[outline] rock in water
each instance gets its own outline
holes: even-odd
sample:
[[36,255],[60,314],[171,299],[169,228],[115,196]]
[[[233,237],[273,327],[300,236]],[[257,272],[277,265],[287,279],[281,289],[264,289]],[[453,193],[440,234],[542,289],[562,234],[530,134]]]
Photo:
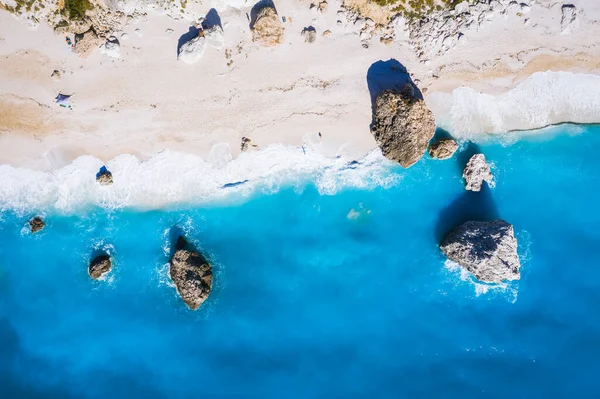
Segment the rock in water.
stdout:
[[113,183],[112,172],[108,171],[104,166],[97,175],[96,177],[96,181],[100,184],[106,186],[104,185],[109,185]]
[[423,100],[416,95],[418,89],[411,83],[407,83],[401,93],[396,91],[388,90],[381,93],[376,100],[373,121],[371,131],[379,145],[384,156],[399,163],[405,168],[412,166],[422,157],[427,148],[429,141],[433,138],[435,131],[435,120],[432,112],[428,109]]
[[458,148],[458,145],[455,140],[451,139],[441,139],[431,144],[428,151],[430,156],[435,159],[444,160],[452,157]]
[[169,274],[175,285],[179,294],[183,300],[190,309],[195,310],[206,300],[209,295],[212,288],[212,268],[206,259],[199,253],[181,248],[177,250],[170,261],[170,267]]
[[32,233],[35,233],[43,229],[45,225],[45,223],[41,217],[37,216],[36,216],[29,221],[30,229]]
[[99,255],[93,259],[90,263],[88,270],[89,275],[92,279],[96,279],[100,278],[104,274],[109,272],[112,266],[111,260],[109,255]]
[[463,178],[465,181],[466,189],[472,191],[479,192],[484,181],[491,185],[493,177],[491,173],[490,168],[486,161],[484,154],[475,154],[469,160],[463,172]]
[[259,10],[252,28],[253,40],[265,46],[274,46],[283,43],[283,28],[279,18],[274,8],[269,6],[266,6]]
[[179,59],[189,64],[195,63],[202,58],[206,44],[206,39],[202,36],[197,36],[189,41],[182,45],[179,51],[178,59]]
[[498,283],[507,280],[520,280],[520,263],[517,251],[517,241],[514,235],[513,226],[503,220],[496,220],[491,222],[471,221],[465,223],[448,233],[440,243],[440,247],[445,256],[464,267],[480,281]]

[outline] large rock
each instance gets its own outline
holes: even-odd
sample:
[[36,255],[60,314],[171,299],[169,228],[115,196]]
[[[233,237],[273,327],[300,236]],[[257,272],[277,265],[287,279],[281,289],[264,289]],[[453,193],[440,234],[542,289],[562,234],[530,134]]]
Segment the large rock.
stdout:
[[195,63],[202,58],[206,45],[206,39],[203,35],[199,35],[185,43],[180,47],[179,54],[178,59],[179,59],[189,64]]
[[103,254],[105,255],[100,255],[94,258],[90,263],[88,269],[89,276],[93,279],[97,279],[111,270],[112,265],[111,260],[109,255]]
[[169,274],[175,285],[179,294],[183,300],[190,309],[195,310],[206,300],[210,293],[212,288],[212,269],[209,263],[201,254],[184,248],[185,244],[185,240],[181,236],[177,246],[178,248],[170,261],[170,265]]
[[474,154],[468,162],[463,172],[463,178],[465,181],[466,189],[472,191],[479,192],[484,181],[491,185],[493,177],[491,173],[490,167],[487,163],[484,154]]
[[465,268],[481,281],[497,283],[507,280],[518,280],[520,276],[520,263],[517,251],[517,241],[514,235],[513,226],[503,220],[496,220],[491,222],[471,221],[465,223],[448,233],[440,243],[441,250],[449,259],[459,264]]
[[274,8],[269,6],[266,6],[258,11],[255,21],[252,27],[253,41],[257,42],[265,46],[274,46],[283,43],[283,28],[280,20]]
[[100,170],[96,176],[96,181],[100,184],[104,186],[109,185],[113,183],[113,180],[112,173],[106,169],[107,168],[103,166]]
[[45,225],[45,223],[41,217],[37,216],[33,218],[29,221],[29,223],[30,229],[32,233],[35,233],[43,229]]
[[99,48],[103,41],[96,33],[93,28],[81,34],[75,34],[75,42],[73,48],[73,52],[84,58],[90,55],[95,49]]
[[427,107],[422,99],[417,96],[418,89],[411,83],[407,83],[404,89],[400,92],[389,90],[383,92],[376,98],[373,121],[371,131],[385,156],[390,159],[399,162],[401,166],[408,168],[417,162],[426,151],[429,141],[433,138],[435,130],[435,120],[433,114]]
[[451,158],[458,148],[458,145],[455,140],[451,139],[441,139],[431,144],[428,151],[430,156],[435,159],[443,160]]

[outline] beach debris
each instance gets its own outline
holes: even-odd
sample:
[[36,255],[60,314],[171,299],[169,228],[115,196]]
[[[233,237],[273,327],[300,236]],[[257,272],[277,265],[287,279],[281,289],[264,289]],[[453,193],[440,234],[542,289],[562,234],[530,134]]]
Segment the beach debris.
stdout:
[[249,150],[258,148],[258,146],[251,141],[252,140],[246,137],[242,137],[241,142],[241,152],[245,152]]
[[198,33],[198,35],[185,43],[181,46],[179,50],[178,59],[190,64],[194,63],[198,61],[202,58],[206,45],[206,39],[203,34]]
[[120,44],[118,40],[115,36],[110,36],[106,41],[101,50],[101,51],[109,57],[114,58],[120,58]]
[[73,48],[73,52],[79,55],[80,57],[85,58],[91,54],[95,49],[99,48],[102,43],[102,39],[98,37],[96,33],[93,28],[91,28],[84,33],[75,35],[75,42]]
[[451,158],[458,148],[458,145],[456,141],[452,139],[440,139],[431,144],[428,151],[430,156],[435,159],[443,160]]
[[561,8],[561,34],[566,35],[571,34],[573,30],[577,29],[579,26],[579,22],[577,16],[577,9],[575,5],[571,4],[563,4]]
[[61,79],[61,75],[62,75],[60,70],[54,70],[52,74],[51,73],[51,78],[55,81],[59,81]]
[[212,288],[212,270],[211,266],[205,258],[198,252],[188,249],[188,243],[184,237],[180,236],[177,241],[176,250],[169,263],[169,274],[176,287],[177,291],[186,305],[192,310],[198,309],[203,302],[208,298]]
[[317,33],[315,28],[311,26],[304,28],[301,33],[305,38],[305,42],[308,43],[313,43],[316,39]]
[[254,42],[257,42],[264,46],[274,46],[283,43],[283,27],[274,8],[270,5],[266,5],[257,12],[256,18],[251,27]]
[[463,172],[463,178],[465,181],[466,190],[479,192],[484,181],[491,185],[493,178],[490,167],[486,161],[484,154],[479,153],[472,156],[468,162]]
[[101,254],[103,255],[96,256],[90,263],[88,268],[88,272],[89,276],[93,279],[98,279],[111,270],[112,264],[110,256],[106,254]]
[[70,102],[71,95],[67,95],[59,93],[55,99],[55,103],[62,107],[70,109],[72,109],[72,105],[71,107]]
[[371,132],[378,143],[384,156],[397,162],[405,168],[412,166],[422,157],[426,150],[429,142],[433,138],[435,131],[435,119],[432,113],[427,107],[418,92],[418,88],[409,80],[401,91],[391,90],[386,90],[377,96],[374,106],[373,122],[371,126]]
[[41,216],[34,216],[29,222],[30,229],[31,233],[35,233],[41,230],[45,227],[45,223]]
[[514,230],[512,225],[502,219],[491,221],[469,221],[450,231],[441,241],[440,248],[446,257],[464,267],[480,281],[492,283],[499,283],[503,281],[520,280],[520,262],[517,250],[518,243],[514,235]]
[[113,183],[112,173],[103,165],[100,169],[98,173],[96,175],[96,181],[100,184],[104,186],[109,185]]

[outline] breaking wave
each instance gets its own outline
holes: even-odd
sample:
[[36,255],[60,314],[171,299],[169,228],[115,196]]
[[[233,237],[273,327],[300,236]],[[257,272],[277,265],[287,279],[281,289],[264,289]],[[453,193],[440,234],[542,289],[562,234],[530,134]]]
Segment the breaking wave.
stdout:
[[94,205],[106,208],[134,207],[159,208],[176,203],[202,203],[225,198],[233,194],[247,196],[255,192],[272,193],[285,186],[302,186],[310,182],[315,184],[321,195],[333,194],[344,188],[369,188],[379,186],[389,187],[400,177],[391,171],[391,163],[384,158],[379,150],[375,150],[360,160],[350,162],[342,157],[330,158],[309,149],[273,145],[259,151],[243,153],[237,158],[221,165],[205,161],[199,156],[171,151],[163,151],[143,162],[131,154],[121,155],[105,164],[113,175],[114,183],[109,186],[102,186],[95,181],[96,173],[103,164],[101,160],[91,156],[81,156],[70,164],[54,171],[44,172],[0,164],[0,210],[11,210],[19,212],[48,209],[63,212],[71,212],[88,205]]
[[478,134],[487,133],[501,133],[517,130],[531,130],[566,122],[585,124],[600,122],[600,76],[585,74],[576,74],[565,72],[548,72],[536,72],[513,89],[503,94],[495,96],[478,92],[470,88],[464,87],[457,88],[451,93],[432,93],[428,99],[428,103],[436,115],[438,124],[452,133],[455,137],[469,139]]

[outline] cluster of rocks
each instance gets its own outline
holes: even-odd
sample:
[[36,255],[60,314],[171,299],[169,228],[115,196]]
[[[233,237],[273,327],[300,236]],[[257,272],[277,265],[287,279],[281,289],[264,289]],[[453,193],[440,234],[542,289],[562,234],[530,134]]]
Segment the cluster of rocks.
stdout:
[[400,14],[393,16],[387,24],[377,23],[371,18],[363,16],[356,10],[343,4],[337,13],[337,25],[354,30],[358,35],[363,47],[368,48],[370,40],[375,37],[379,37],[380,41],[387,45],[392,43],[396,36],[396,32],[399,26],[399,22],[402,22],[401,27],[404,20]]

